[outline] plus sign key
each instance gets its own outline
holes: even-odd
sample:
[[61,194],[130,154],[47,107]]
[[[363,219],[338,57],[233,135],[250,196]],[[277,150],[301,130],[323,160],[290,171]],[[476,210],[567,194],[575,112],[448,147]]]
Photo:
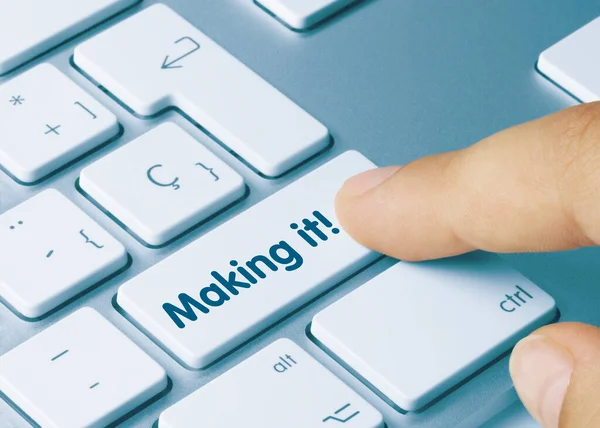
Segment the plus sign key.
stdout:
[[65,165],[118,135],[119,127],[116,117],[52,65],[42,64],[22,74],[0,86],[0,115],[2,127],[2,138],[0,138],[0,166],[19,182],[27,184],[36,183]]

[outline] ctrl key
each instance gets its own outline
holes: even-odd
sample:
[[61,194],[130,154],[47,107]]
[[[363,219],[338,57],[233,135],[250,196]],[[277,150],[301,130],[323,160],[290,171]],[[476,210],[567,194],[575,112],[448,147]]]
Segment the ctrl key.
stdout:
[[316,315],[311,325],[311,332],[317,340],[371,384],[399,408],[409,411],[421,409],[451,388],[507,351],[521,338],[555,318],[557,312],[554,299],[495,255],[477,253],[455,258],[423,263],[398,263],[372,280]]
[[198,425],[214,428],[258,427],[265,428],[323,428],[341,426],[345,428],[381,428],[385,427],[381,414],[356,393],[293,342],[287,339],[280,339],[169,408],[160,415],[158,428],[185,428]]

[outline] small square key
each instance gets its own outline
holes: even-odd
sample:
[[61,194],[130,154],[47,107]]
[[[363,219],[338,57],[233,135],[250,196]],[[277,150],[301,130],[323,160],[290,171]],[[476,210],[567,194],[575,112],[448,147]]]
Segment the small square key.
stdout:
[[168,381],[165,370],[108,321],[91,308],[83,308],[63,319],[0,357],[0,391],[40,426],[55,428],[78,427],[104,427],[116,420],[150,399],[167,387]]
[[120,128],[115,116],[52,65],[42,64],[0,86],[0,115],[3,131],[0,141],[0,164],[6,171],[20,182],[28,184],[37,182],[61,167],[101,144],[117,136]]
[[0,294],[13,308],[24,316],[30,318],[40,317],[75,295],[114,273],[127,264],[128,257],[125,248],[94,221],[58,191],[51,189],[40,193],[0,216]]
[[173,123],[166,123],[156,128],[83,170],[80,179],[80,187],[94,200],[126,226],[138,238],[151,246],[163,245],[204,219],[224,208],[245,195],[245,185],[242,177],[209,151],[190,135]]

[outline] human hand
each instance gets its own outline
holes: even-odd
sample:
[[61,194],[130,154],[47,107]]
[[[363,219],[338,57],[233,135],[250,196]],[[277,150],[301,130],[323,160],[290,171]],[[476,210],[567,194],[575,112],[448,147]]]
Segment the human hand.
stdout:
[[[407,261],[415,261],[452,256],[478,249],[499,253],[553,251],[600,245],[600,102],[577,106],[501,132],[463,150],[425,157],[402,167],[387,167],[366,172],[348,180],[336,197],[337,215],[345,229],[359,242],[382,253]],[[530,413],[546,428],[600,428],[600,328],[577,323],[562,323],[543,327],[519,342],[511,353],[510,370],[516,390]]]

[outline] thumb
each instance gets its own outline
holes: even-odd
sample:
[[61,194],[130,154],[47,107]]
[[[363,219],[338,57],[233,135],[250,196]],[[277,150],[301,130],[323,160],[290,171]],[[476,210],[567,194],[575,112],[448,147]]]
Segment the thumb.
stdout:
[[600,428],[600,329],[592,326],[576,323],[563,323],[544,327],[518,343],[511,354],[510,370],[516,390],[528,411],[546,428]]

